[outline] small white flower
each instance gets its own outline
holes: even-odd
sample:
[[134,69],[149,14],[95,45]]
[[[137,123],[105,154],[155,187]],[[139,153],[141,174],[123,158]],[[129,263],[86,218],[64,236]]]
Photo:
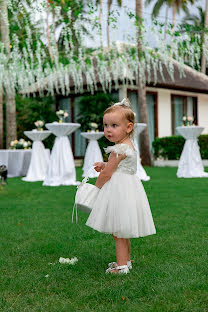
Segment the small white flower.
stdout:
[[64,264],[69,264],[73,265],[79,260],[75,257],[70,259],[68,258],[67,258],[60,257],[59,259],[59,263]]
[[28,143],[27,142],[23,142],[23,146],[26,147],[28,147]]
[[64,264],[66,264],[70,262],[70,260],[71,259],[67,258],[60,257],[59,259],[59,263]]
[[45,275],[46,278],[50,277],[49,276],[49,274]]
[[90,122],[90,126],[93,128],[98,128],[98,127],[97,123],[92,122],[91,124]]

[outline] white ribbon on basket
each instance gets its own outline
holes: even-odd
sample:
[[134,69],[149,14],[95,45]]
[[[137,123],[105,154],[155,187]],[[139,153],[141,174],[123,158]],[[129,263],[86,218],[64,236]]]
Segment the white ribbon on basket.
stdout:
[[[77,186],[77,192],[88,182],[90,174],[95,170],[94,167],[91,167],[88,171],[86,177],[82,180],[81,184]],[[78,220],[77,208],[78,210],[76,200],[77,194],[76,192],[75,198],[75,202],[73,207],[72,218],[72,222],[73,224],[74,215],[76,209],[76,224]],[[90,187],[97,188],[94,185],[90,184],[89,183]]]

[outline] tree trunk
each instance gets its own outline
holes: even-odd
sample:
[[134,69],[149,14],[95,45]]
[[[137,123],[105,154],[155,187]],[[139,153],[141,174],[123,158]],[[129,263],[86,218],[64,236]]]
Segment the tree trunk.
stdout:
[[100,43],[101,47],[103,46],[103,42],[102,29],[103,12],[103,3],[102,1],[104,0],[100,0],[100,4],[99,17],[100,34]]
[[177,5],[175,4],[173,4],[173,9],[172,18],[173,30],[175,26],[176,13],[177,11]]
[[107,44],[108,48],[110,45],[110,41],[109,26],[109,20],[110,10],[111,4],[111,0],[108,0],[107,5]]
[[53,24],[54,37],[54,41],[56,46],[57,51],[58,49],[58,45],[56,39],[55,30],[56,32],[56,26],[55,13],[55,9],[53,6],[52,10],[52,14]]
[[167,3],[166,6],[165,20],[164,33],[164,40],[166,40],[166,35],[168,20],[168,11],[169,7]]
[[3,149],[3,87],[4,86],[0,85],[0,149]]
[[16,139],[16,107],[15,96],[15,92],[6,92],[6,90],[5,90],[6,108],[6,129],[7,133],[6,138],[7,136],[6,143],[6,147],[9,148],[10,144],[10,142]]
[[49,54],[52,62],[53,62],[54,58],[52,49],[51,44],[50,26],[49,25],[49,12],[50,14],[49,9],[50,5],[49,4],[49,0],[47,0],[46,7],[46,30],[48,45]]
[[[144,75],[142,79],[139,83],[138,86],[138,102],[140,114],[140,122],[148,124],[147,104],[146,101],[146,79]],[[141,148],[140,148],[142,163],[144,165],[151,165],[151,159],[149,142],[148,127],[146,127],[144,131],[141,134]],[[142,0],[136,0],[136,15],[138,19],[138,33],[137,31],[138,38],[137,36],[138,51],[139,55],[142,51],[142,47],[140,39],[141,35],[141,31],[139,26],[141,25],[142,15]]]
[[[6,141],[7,149],[10,145],[11,141],[16,139],[16,110],[15,95],[15,91],[12,87],[12,82],[11,84],[11,88],[5,88],[6,111]],[[1,38],[5,48],[8,59],[9,59],[10,55],[10,46],[9,29],[7,2],[6,0],[1,0],[0,3],[0,8],[1,16],[0,20],[1,26]]]
[[[202,35],[203,43],[202,53],[201,68],[201,72],[205,74],[206,74],[206,55],[205,51],[206,49],[206,45],[205,47],[206,42],[204,34]],[[205,25],[204,25],[207,30],[208,26],[208,0],[206,0],[206,4],[205,17]]]

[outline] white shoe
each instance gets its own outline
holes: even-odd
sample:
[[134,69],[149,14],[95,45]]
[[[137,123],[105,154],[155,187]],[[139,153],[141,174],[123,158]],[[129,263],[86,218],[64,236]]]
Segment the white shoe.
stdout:
[[121,266],[117,266],[113,268],[109,268],[106,270],[106,274],[110,273],[113,274],[126,274],[130,273],[129,269],[127,265],[123,265]]
[[[117,262],[110,262],[112,263],[108,263],[108,268],[115,268],[117,266]],[[132,269],[132,261],[130,260],[131,261],[127,261],[127,263],[128,269]]]

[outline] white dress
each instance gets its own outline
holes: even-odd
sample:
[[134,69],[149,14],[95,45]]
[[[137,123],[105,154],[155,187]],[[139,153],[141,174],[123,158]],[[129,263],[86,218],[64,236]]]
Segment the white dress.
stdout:
[[127,157],[123,160],[121,160],[116,170],[109,181],[105,183],[100,190],[96,199],[92,207],[92,210],[86,223],[87,225],[100,232],[108,233],[120,238],[132,238],[148,236],[156,233],[154,224],[147,197],[145,191],[141,182],[136,175],[137,167],[137,152],[128,145],[126,144],[115,144],[117,145],[107,147],[104,152],[108,153],[113,152],[117,154],[125,154]]

